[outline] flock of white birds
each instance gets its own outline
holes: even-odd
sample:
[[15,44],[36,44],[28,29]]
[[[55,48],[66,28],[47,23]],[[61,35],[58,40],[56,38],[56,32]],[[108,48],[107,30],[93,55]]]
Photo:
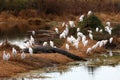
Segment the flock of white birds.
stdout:
[[[32,31],[32,34],[30,37],[30,39],[26,42],[24,46],[27,48],[28,48],[29,53],[32,57],[33,54],[33,50],[32,47],[35,43],[35,41],[33,37],[32,35],[34,35],[35,35],[35,31]],[[14,58],[18,56],[17,55],[18,52],[13,46],[12,50],[12,54],[10,55],[10,53],[5,51],[3,51],[3,60],[8,61],[9,60],[11,56],[12,55]],[[23,51],[21,54],[21,59],[25,59],[26,55]]]
[[[83,34],[80,30],[80,28],[77,28],[77,37],[76,39],[73,35],[69,36],[68,37],[69,31],[69,27],[72,28],[77,26],[75,25],[74,21],[68,21],[68,23],[63,22],[62,25],[63,28],[66,28],[60,33],[60,32],[58,28],[56,26],[55,30],[57,34],[58,32],[60,35],[59,36],[60,39],[64,38],[65,40],[66,38],[66,42],[67,42],[65,46],[68,51],[70,49],[70,45],[68,44],[72,44],[72,46],[74,46],[77,50],[79,47],[80,40],[82,42],[84,47],[88,45],[89,41],[87,40],[87,36]],[[92,50],[94,50],[98,47],[100,47],[105,46],[108,42],[111,43],[112,43],[113,39],[113,37],[109,38],[109,40],[103,40],[99,41],[91,47],[89,47],[86,51],[87,54],[92,52]],[[112,28],[110,22],[106,22],[106,24],[105,31],[108,32],[109,35],[113,34],[112,33]],[[94,32],[92,30],[88,30],[89,34],[88,37],[89,35],[89,39],[93,40],[93,38],[94,38],[92,33]],[[85,15],[81,15],[79,19],[79,22],[82,22],[84,19]],[[97,27],[96,30],[96,32],[98,32],[102,33],[103,31],[104,30]],[[92,15],[93,14],[92,11],[89,11],[87,15],[88,16]],[[112,55],[112,51],[110,51],[109,54]]]
[[[63,22],[62,25],[63,28],[65,28],[61,33],[57,27],[56,26],[55,31],[58,35],[59,33],[59,38],[62,39],[66,39],[66,44],[65,46],[67,50],[70,50],[70,45],[68,44],[70,44],[76,48],[77,49],[79,49],[79,44],[80,42],[84,44],[83,45],[84,47],[88,45],[89,41],[87,40],[87,36],[83,34],[80,30],[80,28],[77,28],[77,37],[76,39],[73,35],[69,36],[68,37],[69,31],[69,27],[74,28],[72,27],[76,27],[76,26],[74,21],[68,21],[68,23]],[[108,42],[111,43],[112,43],[113,39],[113,37],[112,37],[108,40],[102,40],[95,43],[97,44],[95,44],[91,47],[90,47],[86,50],[86,54],[90,53],[98,47],[100,47],[105,46]],[[32,35],[35,35],[35,31],[32,31],[32,34],[30,37],[30,39],[25,43],[25,47],[28,48],[29,52],[32,57],[33,53],[32,45],[35,44],[35,41],[33,36]],[[113,34],[112,33],[112,29],[110,23],[111,22],[106,22],[106,24],[105,31],[108,32],[109,35]],[[9,60],[11,56],[10,53],[6,53],[6,51],[3,51],[3,60],[7,61]],[[53,41],[50,40],[48,44],[48,42],[43,42],[43,46],[50,46],[56,48],[56,46],[55,46]],[[91,33],[93,33],[92,30],[88,30],[89,34],[88,37],[89,35],[89,39],[94,40],[93,34]],[[15,58],[17,54],[17,50],[14,48],[12,48],[12,54]],[[81,23],[84,19],[85,15],[81,15],[79,19],[79,20]],[[21,59],[25,59],[26,55],[23,51],[21,54]],[[101,28],[100,30],[97,26],[96,31],[97,32],[98,32],[102,33],[103,31]],[[89,11],[87,15],[87,16],[91,16],[89,15],[93,14],[92,11]],[[112,51],[110,51],[109,54],[111,56],[113,55]]]

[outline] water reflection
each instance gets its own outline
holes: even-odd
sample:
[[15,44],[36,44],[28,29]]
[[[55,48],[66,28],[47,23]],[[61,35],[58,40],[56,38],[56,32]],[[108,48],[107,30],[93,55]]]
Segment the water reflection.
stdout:
[[93,67],[84,66],[84,65],[82,66],[69,66],[67,69],[63,70],[58,70],[58,68],[57,67],[49,69],[51,70],[49,71],[44,70],[42,71],[40,70],[34,71],[27,73],[21,74],[18,76],[16,77],[21,77],[21,76],[25,78],[19,78],[16,80],[119,80],[120,78],[120,67],[119,65],[114,67],[110,66],[105,66],[95,67],[91,66]]
[[[26,37],[24,38],[20,38],[12,39],[8,39],[8,40],[11,44],[16,45],[20,47],[22,49],[26,47],[25,45],[25,41],[29,39]],[[3,45],[1,44],[5,41],[4,40],[0,40],[0,45]]]
[[18,39],[20,38],[16,39],[12,39],[8,41],[14,45],[17,45],[18,46],[22,49],[26,47],[25,44],[24,40],[25,41],[29,39],[27,38]]
[[95,72],[98,67],[94,66],[86,66],[87,69],[90,75],[94,75]]

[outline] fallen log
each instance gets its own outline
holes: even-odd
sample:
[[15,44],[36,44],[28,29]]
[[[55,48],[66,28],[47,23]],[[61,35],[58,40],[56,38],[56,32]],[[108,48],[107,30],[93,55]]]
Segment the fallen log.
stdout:
[[[83,58],[73,54],[69,52],[59,48],[48,47],[40,46],[38,47],[34,47],[33,50],[34,54],[38,53],[42,53],[40,52],[48,54],[49,53],[56,53],[61,54],[70,58],[74,60],[80,61],[83,60],[81,61],[85,61],[87,60]],[[28,50],[28,49],[29,48],[26,48],[22,50],[26,53],[30,52]]]

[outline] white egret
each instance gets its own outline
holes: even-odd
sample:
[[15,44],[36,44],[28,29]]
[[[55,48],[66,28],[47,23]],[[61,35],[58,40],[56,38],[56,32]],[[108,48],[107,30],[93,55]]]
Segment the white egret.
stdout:
[[92,11],[88,11],[88,14],[86,15],[90,16],[92,13]]
[[101,28],[99,32],[102,33],[103,31]]
[[77,37],[80,37],[78,36],[83,37],[84,36],[83,33],[79,32],[77,32]]
[[32,35],[31,34],[29,42],[31,44],[29,45],[33,45],[35,42],[35,41]]
[[109,56],[113,56],[113,54],[111,50],[109,52]]
[[21,59],[25,59],[26,55],[23,51],[21,54]]
[[84,47],[88,44],[88,40],[87,40],[83,42]]
[[6,54],[4,50],[3,52],[3,60],[8,61],[10,58],[10,54],[8,53]]
[[81,15],[79,19],[80,22],[82,22],[84,18],[84,15]]
[[3,60],[7,60],[6,57],[7,59],[5,51],[3,51]]
[[91,53],[92,49],[93,48],[88,48],[86,52],[87,54],[90,53]]
[[89,33],[92,33],[92,30],[88,30]]
[[106,25],[110,27],[111,23],[110,22],[106,22]]
[[29,52],[32,57],[33,54],[33,50],[30,46],[28,49],[29,49]]
[[98,26],[96,29],[96,32],[100,31],[99,30]]
[[24,46],[27,48],[30,46],[32,46],[28,40],[25,44],[24,42]]
[[70,28],[71,27],[75,27],[75,25],[74,21],[69,21]]
[[77,32],[81,31],[80,30],[80,28],[77,28]]
[[79,43],[76,39],[73,44],[73,47],[74,45],[77,50],[79,46]]
[[69,44],[66,44],[66,49],[69,50]]
[[112,43],[113,39],[113,38],[112,36],[109,40],[109,43]]
[[95,49],[99,46],[96,44],[92,46],[92,49]]
[[50,46],[53,47],[54,47],[54,42],[52,41],[50,41]]
[[86,36],[84,34],[82,37],[82,41],[83,45],[85,40],[86,42]]
[[92,41],[93,40],[93,36],[92,33],[89,33],[89,37]]
[[65,22],[63,22],[62,25],[63,28],[65,26]]
[[58,35],[59,31],[58,28],[55,28],[55,31]]
[[72,41],[70,37],[67,37],[67,42],[72,43]]
[[17,54],[17,51],[13,46],[12,51],[12,53],[15,58]]
[[108,41],[109,40],[103,40],[104,45],[106,45]]
[[65,33],[61,33],[59,36],[60,39],[65,38],[66,38]]
[[32,34],[33,35],[35,35],[35,31],[33,29]]
[[43,46],[47,46],[49,44],[47,42],[43,42]]

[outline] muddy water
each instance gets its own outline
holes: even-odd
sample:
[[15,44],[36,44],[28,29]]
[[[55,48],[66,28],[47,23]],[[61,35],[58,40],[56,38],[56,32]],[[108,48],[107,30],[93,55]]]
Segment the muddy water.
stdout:
[[115,67],[111,66],[88,66],[80,63],[79,65],[68,65],[63,67],[63,69],[61,69],[58,67],[45,68],[43,69],[33,71],[26,73],[19,74],[16,76],[14,77],[20,77],[18,78],[14,78],[14,80],[17,80],[15,79],[20,80],[120,80],[120,65],[114,66]]

